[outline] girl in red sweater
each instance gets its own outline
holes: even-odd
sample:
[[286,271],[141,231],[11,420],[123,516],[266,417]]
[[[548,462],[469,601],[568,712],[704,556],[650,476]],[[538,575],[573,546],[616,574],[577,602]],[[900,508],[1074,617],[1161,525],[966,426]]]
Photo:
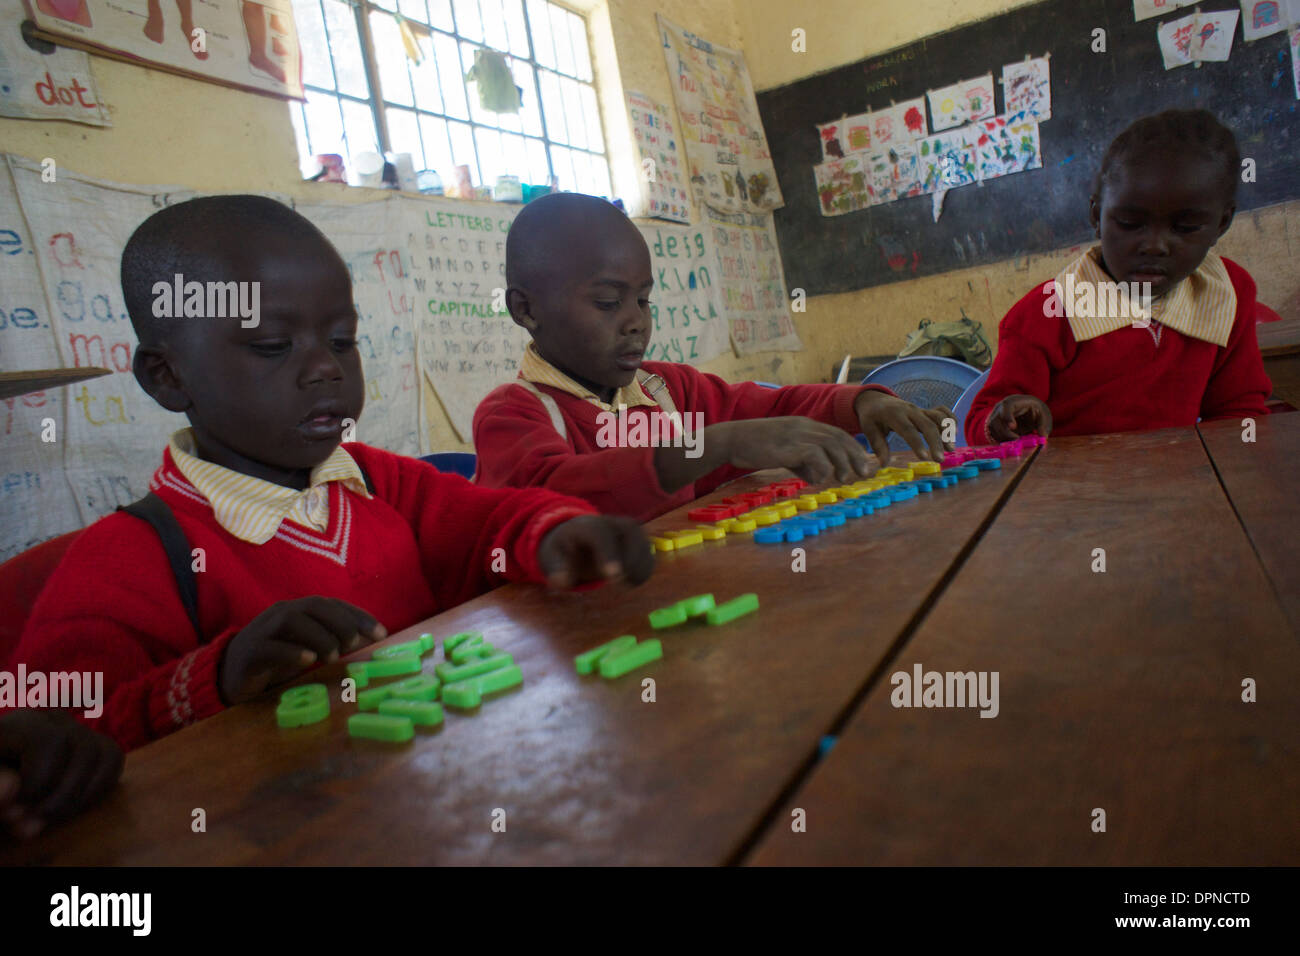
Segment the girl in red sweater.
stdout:
[[[937,461],[946,447],[941,432],[948,409],[921,409],[876,386],[801,385],[772,390],[753,384],[733,385],[681,363],[642,363],[653,328],[648,304],[653,282],[649,251],[642,235],[621,211],[604,200],[578,194],[555,194],[528,204],[515,220],[506,239],[507,304],[511,317],[533,337],[516,382],[497,388],[479,404],[473,422],[480,485],[542,487],[584,498],[603,511],[649,520],[753,469],[785,466],[812,483],[868,477],[874,471],[868,454],[851,436],[863,431],[882,465],[889,464],[888,433],[897,431],[920,457]],[[675,413],[687,426],[656,445],[652,430]]]
[[[122,290],[140,343],[134,357],[135,378],[162,407],[187,415],[191,426],[174,435],[150,488],[171,512],[196,560],[197,602],[191,619],[158,533],[140,518],[117,512],[94,523],[76,538],[34,607],[12,663],[31,671],[103,673],[104,715],[89,722],[128,749],[198,720],[472,597],[506,580],[547,581],[557,587],[619,577],[643,581],[654,567],[647,540],[631,520],[598,516],[587,503],[539,489],[493,492],[416,460],[359,444],[339,445],[345,422],[360,417],[365,387],[356,340],[357,318],[348,268],[328,240],[300,214],[261,196],[222,196],[198,199],[160,210],[137,229],[122,254]],[[249,314],[164,317],[176,275],[186,283],[248,283],[240,300],[256,303]]]
[[1068,435],[1189,426],[1202,419],[1265,415],[1270,386],[1256,341],[1256,285],[1244,268],[1210,251],[1232,223],[1240,158],[1233,134],[1206,110],[1172,110],[1137,120],[1114,140],[1105,154],[1090,203],[1091,220],[1101,243],[1074,261],[1053,280],[1035,288],[1010,310],[1000,325],[997,358],[966,420],[966,436],[971,445],[1008,440],[1028,433]]

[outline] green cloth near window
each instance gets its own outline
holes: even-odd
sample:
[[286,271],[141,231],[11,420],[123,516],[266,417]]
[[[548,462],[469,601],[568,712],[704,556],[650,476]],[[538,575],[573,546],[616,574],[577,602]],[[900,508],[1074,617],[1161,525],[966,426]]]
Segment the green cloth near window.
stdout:
[[505,56],[495,51],[481,48],[475,51],[475,64],[465,76],[466,81],[476,82],[481,108],[496,113],[518,113],[522,104],[520,88],[516,86]]

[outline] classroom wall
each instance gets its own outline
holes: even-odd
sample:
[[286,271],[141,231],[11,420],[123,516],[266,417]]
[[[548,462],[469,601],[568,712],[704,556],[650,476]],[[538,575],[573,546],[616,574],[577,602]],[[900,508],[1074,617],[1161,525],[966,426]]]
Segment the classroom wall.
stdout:
[[[0,118],[0,149],[37,160],[53,156],[61,169],[96,178],[135,184],[178,185],[212,192],[267,191],[319,202],[364,202],[383,197],[383,191],[302,181],[286,102],[98,57],[92,57],[92,71],[114,125],[104,130],[71,123]],[[665,0],[649,6],[642,0],[579,0],[568,5],[588,15],[616,191],[629,195],[635,191],[636,161],[622,91],[634,88],[671,103],[671,94],[663,53],[658,44],[654,13],[656,9],[686,28],[727,46],[739,47],[741,40],[732,0]],[[812,348],[803,353],[760,353],[740,360],[728,353],[699,367],[731,379],[763,379],[790,382],[823,377],[825,364]],[[455,435],[432,389],[424,387],[425,420],[432,447],[445,450],[468,449]]]
[[[62,168],[103,179],[142,184],[173,184],[213,191],[266,190],[315,201],[360,202],[378,198],[378,191],[301,181],[286,103],[97,57],[92,69],[115,126],[101,130],[68,123],[0,118],[0,149],[37,159],[52,155]],[[570,5],[588,14],[617,192],[632,194],[635,163],[622,94],[633,88],[670,103],[671,89],[655,26],[656,11],[713,42],[745,50],[756,89],[777,86],[1021,4],[1004,0],[916,0],[904,5],[858,0],[818,0],[800,5],[777,0],[577,0]],[[965,314],[983,323],[992,340],[1001,315],[1035,283],[1053,275],[1077,250],[1062,251],[844,294],[813,297],[795,320],[805,351],[760,353],[740,360],[730,353],[700,366],[732,380],[822,381],[844,354],[894,354],[923,317],[947,321]],[[1300,279],[1292,263],[1300,259],[1300,203],[1293,202],[1243,215],[1220,246],[1222,252],[1242,262],[1260,282],[1260,299],[1288,317],[1300,317]],[[426,422],[433,448],[466,448],[456,437],[432,390],[425,388]],[[795,26],[806,30],[806,53],[792,53],[789,42]]]
[[[844,355],[896,354],[923,317],[945,322],[966,315],[982,323],[991,341],[995,342],[997,322],[1035,284],[1050,278],[1082,249],[1073,247],[994,264],[847,293],[812,297],[798,327],[809,352],[803,358],[811,376],[822,375]],[[756,89],[772,88],[886,51],[930,35],[1010,10],[1034,0],[910,0],[905,4],[888,4],[875,0],[823,0],[795,5],[785,0],[736,0],[741,41]],[[1300,272],[1293,264],[1300,260],[1300,202],[1292,201],[1241,215],[1217,249],[1247,268],[1259,284],[1259,298],[1287,318],[1300,318]],[[806,30],[806,53],[794,53],[790,46],[794,28]],[[1268,144],[1242,142],[1243,156]],[[1080,219],[1087,216],[1086,197],[1079,197]],[[809,116],[810,125],[828,118]]]

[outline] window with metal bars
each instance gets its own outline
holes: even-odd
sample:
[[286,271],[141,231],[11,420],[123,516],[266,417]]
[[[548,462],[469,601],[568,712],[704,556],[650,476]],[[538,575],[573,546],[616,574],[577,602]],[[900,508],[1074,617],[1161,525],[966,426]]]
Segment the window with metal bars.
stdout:
[[[353,158],[364,152],[411,155],[415,171],[434,170],[448,184],[457,165],[467,165],[476,185],[492,186],[500,175],[516,175],[523,183],[546,184],[554,176],[561,189],[606,196],[612,193],[584,17],[548,0],[292,0],[301,45],[306,103],[290,103],[303,176],[318,172],[318,154],[341,154],[349,173],[355,169]],[[519,113],[493,113],[481,107],[476,82],[464,79],[483,47],[505,55],[515,84],[523,90]],[[418,47],[420,63],[407,54],[411,39]],[[403,42],[404,19],[408,43]]]

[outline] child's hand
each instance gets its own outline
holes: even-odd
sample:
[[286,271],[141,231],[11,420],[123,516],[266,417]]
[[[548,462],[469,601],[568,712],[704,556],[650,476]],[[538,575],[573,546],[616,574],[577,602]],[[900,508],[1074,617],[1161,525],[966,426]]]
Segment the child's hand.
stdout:
[[891,454],[887,441],[890,431],[904,439],[919,459],[939,461],[944,451],[953,451],[954,444],[943,442],[941,432],[945,418],[956,418],[949,409],[942,407],[923,409],[902,399],[874,390],[869,390],[861,393],[855,401],[854,410],[858,416],[862,432],[869,442],[878,459],[880,467],[888,466]]
[[710,440],[722,443],[724,461],[736,468],[748,470],[782,467],[789,469],[805,481],[815,485],[828,483],[833,479],[846,483],[869,477],[872,471],[870,460],[864,448],[844,430],[801,416],[790,416],[764,419],[750,419],[717,424],[706,429],[703,443],[707,455]]
[[1000,442],[1012,440],[1034,432],[1046,438],[1053,428],[1053,419],[1048,405],[1037,397],[1028,395],[1011,395],[1000,401],[989,415],[986,426],[990,437]]
[[277,602],[253,620],[231,640],[225,651],[219,674],[219,690],[224,701],[231,706],[258,695],[269,686],[289,680],[319,661],[331,661],[365,643],[372,643],[387,637],[387,630],[364,610],[341,600],[319,596],[313,596],[294,600]]
[[649,542],[641,527],[632,518],[617,516],[585,515],[568,520],[549,531],[541,541],[537,554],[538,562],[551,588],[564,589],[592,581],[611,581],[622,577],[636,585],[650,578],[654,565]]
[[31,839],[49,823],[68,818],[98,800],[119,779],[124,763],[123,752],[112,739],[89,729],[64,712],[26,709],[13,712],[0,719],[0,820],[19,839]]

